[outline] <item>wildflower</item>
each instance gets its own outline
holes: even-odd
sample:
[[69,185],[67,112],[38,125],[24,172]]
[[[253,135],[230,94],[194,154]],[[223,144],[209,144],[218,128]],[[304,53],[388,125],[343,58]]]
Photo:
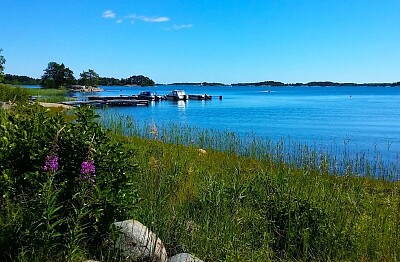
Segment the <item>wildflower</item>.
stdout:
[[154,139],[157,140],[158,140],[159,134],[158,129],[155,123],[153,121],[150,127],[150,134],[154,135]]
[[59,166],[58,161],[58,155],[54,154],[49,154],[51,155],[46,156],[45,166],[44,164],[43,169],[44,171],[55,172],[57,171]]
[[90,184],[94,186],[96,181],[95,180],[96,175],[95,172],[95,168],[94,161],[92,160],[86,160],[88,161],[83,161],[81,167],[81,176],[80,178],[81,182],[88,181],[89,183]]

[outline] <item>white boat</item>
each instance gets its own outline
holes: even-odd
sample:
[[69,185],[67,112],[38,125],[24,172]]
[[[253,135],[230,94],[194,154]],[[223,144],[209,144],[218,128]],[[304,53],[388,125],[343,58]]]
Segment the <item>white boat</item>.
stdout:
[[184,90],[174,90],[172,91],[168,94],[165,96],[167,100],[171,100],[175,101],[182,100],[187,100],[188,96],[186,94]]

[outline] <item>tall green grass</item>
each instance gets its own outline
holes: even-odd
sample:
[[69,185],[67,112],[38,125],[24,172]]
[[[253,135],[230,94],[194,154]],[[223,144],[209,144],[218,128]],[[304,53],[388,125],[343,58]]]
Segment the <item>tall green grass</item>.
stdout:
[[68,100],[67,96],[68,90],[64,89],[52,89],[32,88],[27,88],[28,94],[31,96],[36,96],[38,102],[51,102],[53,103],[60,102]]
[[208,150],[206,154],[200,153],[196,146],[186,146],[174,143],[164,143],[159,141],[121,136],[120,140],[130,149],[135,151],[135,158],[140,168],[139,176],[131,177],[139,196],[143,199],[134,217],[149,226],[158,233],[170,251],[178,250],[183,246],[188,251],[207,261],[268,261],[272,260],[329,261],[380,261],[394,261],[400,253],[399,240],[400,211],[399,200],[399,183],[349,175],[335,176],[322,173],[318,170],[307,168],[298,168],[268,159],[262,160],[238,155],[233,153]]
[[[384,159],[381,151],[350,153],[350,146],[348,141],[344,141],[342,146],[335,146],[322,150],[316,145],[302,144],[291,140],[289,137],[274,141],[251,134],[240,136],[233,132],[208,129],[179,125],[174,123],[158,125],[154,122],[140,123],[130,116],[113,115],[103,111],[101,120],[103,125],[111,130],[115,133],[133,137],[138,137],[150,139],[156,138],[165,143],[191,145],[201,148],[220,151],[236,155],[289,166],[295,168],[300,168],[325,174],[359,176],[390,180],[398,180],[400,171],[398,163],[394,162],[389,159]],[[157,130],[157,135],[154,134],[154,130]]]
[[[0,197],[0,232],[1,248],[14,255],[8,260],[35,261],[81,261],[89,257],[105,261],[123,261],[110,252],[107,239],[100,239],[94,253],[84,244],[93,234],[86,234],[83,240],[79,236],[81,225],[94,226],[97,217],[103,218],[103,227],[96,228],[96,235],[106,237],[110,234],[105,228],[115,219],[137,219],[146,225],[162,239],[169,256],[185,251],[193,254],[205,261],[396,261],[400,254],[400,183],[393,179],[375,179],[375,175],[359,176],[350,168],[335,167],[337,161],[363,169],[365,155],[356,161],[345,151],[340,159],[318,152],[315,148],[286,141],[273,142],[259,139],[251,135],[243,138],[229,132],[219,132],[172,125],[160,126],[155,123],[140,125],[130,118],[114,117],[101,119],[101,123],[108,128],[108,132],[101,131],[90,111],[78,113],[79,121],[65,122],[60,116],[50,117],[43,108],[29,107],[28,114],[0,110],[1,130],[6,139],[1,140],[1,156]],[[62,215],[58,212],[49,212],[54,208],[53,197],[61,200],[64,209],[77,195],[60,197],[66,186],[72,185],[74,190],[79,188],[77,182],[81,163],[87,156],[87,142],[93,140],[90,131],[93,127],[102,134],[93,150],[96,163],[97,183],[92,205],[107,204],[102,212],[87,205],[74,205],[70,212],[63,213],[69,222],[59,225],[47,222],[57,219],[48,215]],[[48,188],[49,176],[41,176],[43,162],[54,142],[58,140],[61,169],[54,177],[71,183],[59,183],[55,189],[60,190],[57,196]],[[54,228],[63,232],[68,228],[66,233],[54,235]],[[114,211],[121,217],[105,214]],[[379,157],[376,170],[381,172]],[[370,163],[370,171],[374,171],[374,163]],[[4,244],[14,242],[13,248]],[[88,220],[79,219],[82,213]],[[35,185],[28,192],[27,185]],[[60,129],[60,137],[54,138]],[[44,253],[54,247],[53,252]],[[38,207],[29,203],[39,203]]]
[[0,101],[5,102],[10,102],[8,101],[15,102],[20,102],[27,101],[29,96],[29,92],[25,89],[20,87],[10,85],[0,84]]
[[16,102],[28,102],[29,97],[36,96],[38,102],[52,102],[54,103],[69,100],[67,97],[68,90],[64,89],[53,89],[31,88],[25,88],[17,86],[10,85],[0,84],[0,101],[6,102],[10,101],[15,103]]
[[[339,155],[318,151],[316,147],[294,143],[283,139],[277,142],[261,139],[251,135],[240,137],[233,133],[187,127],[172,124],[159,126],[155,123],[137,123],[131,117],[107,116],[101,120],[130,150],[134,150],[141,174],[131,178],[142,200],[135,217],[158,233],[171,252],[184,249],[195,254],[206,261],[377,261],[396,261],[400,254],[400,193],[398,178],[398,163],[386,164],[377,151],[372,159],[365,154],[351,155],[347,149]],[[207,150],[206,154],[199,152],[199,147]]]

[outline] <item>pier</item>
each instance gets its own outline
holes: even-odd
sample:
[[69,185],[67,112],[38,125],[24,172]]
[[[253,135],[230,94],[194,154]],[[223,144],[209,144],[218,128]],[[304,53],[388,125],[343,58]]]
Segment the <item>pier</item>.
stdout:
[[108,100],[104,99],[102,100],[97,100],[77,101],[72,101],[62,102],[62,104],[72,106],[92,105],[98,107],[108,106],[113,107],[119,107],[140,106],[148,106],[150,101],[146,100],[140,100],[122,99]]
[[[158,95],[145,97],[138,95],[122,95],[118,96],[91,96],[87,97],[87,100],[82,100],[62,102],[60,103],[69,106],[74,106],[91,105],[97,107],[102,107],[106,106],[111,107],[118,107],[141,106],[148,106],[150,102],[154,101],[157,102],[164,100],[167,100],[166,96],[162,95]],[[210,95],[204,94],[190,94],[186,95],[184,99],[176,99],[179,100],[184,100],[182,101],[191,100],[210,100],[214,97]],[[213,96],[217,99],[222,100],[222,96]]]

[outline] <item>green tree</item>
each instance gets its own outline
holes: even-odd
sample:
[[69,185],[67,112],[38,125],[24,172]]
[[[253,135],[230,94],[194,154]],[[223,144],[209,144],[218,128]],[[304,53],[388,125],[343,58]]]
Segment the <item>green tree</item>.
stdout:
[[124,80],[125,82],[124,84],[134,85],[147,86],[154,86],[154,81],[148,77],[146,77],[142,75],[138,75],[138,76],[135,75],[128,78],[129,79]]
[[90,69],[87,71],[83,71],[80,75],[79,84],[82,85],[86,86],[97,87],[99,83],[99,76],[94,70]]
[[50,62],[45,70],[41,80],[41,85],[45,88],[58,88],[67,87],[76,83],[76,79],[73,75],[73,71],[67,67],[66,68],[64,64],[59,64],[55,62]]
[[[5,69],[4,65],[6,61],[3,55],[0,55],[0,82],[2,82],[4,78],[4,67]],[[0,53],[4,50],[0,48]]]

